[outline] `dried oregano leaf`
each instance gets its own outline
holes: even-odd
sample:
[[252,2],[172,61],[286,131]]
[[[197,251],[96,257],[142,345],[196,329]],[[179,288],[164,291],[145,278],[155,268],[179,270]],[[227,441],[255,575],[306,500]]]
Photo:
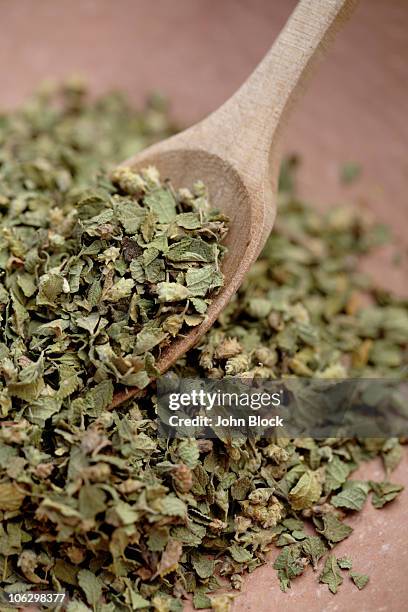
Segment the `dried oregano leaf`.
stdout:
[[331,543],[336,543],[341,541],[346,538],[352,533],[353,529],[348,525],[338,519],[334,513],[327,513],[322,516],[322,528],[316,527],[317,531],[327,539]]
[[197,590],[194,594],[193,599],[194,608],[197,609],[202,609],[211,608],[211,600],[205,593],[198,591]]
[[211,597],[211,610],[215,612],[232,612],[233,602],[236,595],[228,593],[226,594],[218,595]]
[[143,201],[156,216],[159,223],[169,223],[176,219],[177,211],[177,203],[170,189],[156,188],[151,191],[150,194],[144,196]]
[[157,572],[161,577],[176,570],[180,559],[182,554],[182,544],[172,538],[167,544],[165,549],[162,555],[159,563],[157,567]]
[[334,455],[331,461],[329,461],[326,467],[325,474],[324,488],[326,493],[336,490],[345,483],[350,472],[350,467],[336,455]]
[[81,569],[78,573],[77,577],[79,585],[84,592],[86,597],[87,602],[95,609],[101,598],[103,585],[102,581],[93,574],[95,573],[85,569]]
[[322,489],[319,475],[315,472],[309,471],[303,474],[295,486],[290,490],[289,497],[293,510],[300,510],[308,508],[313,505],[314,502],[318,501],[321,495]]
[[20,509],[23,501],[26,495],[23,487],[18,485],[13,482],[2,482],[0,485],[0,510],[5,511],[16,511]]
[[352,580],[359,590],[363,589],[368,583],[369,581],[369,576],[364,574],[360,574],[356,572],[350,571],[350,576]]
[[164,526],[154,526],[150,529],[147,541],[149,550],[156,552],[163,551],[167,544],[169,540],[169,531],[168,527]]
[[249,562],[252,558],[252,554],[247,550],[243,547],[242,547],[235,544],[228,548],[228,550],[231,555],[233,559],[239,563],[245,563]]
[[387,441],[386,445],[383,449],[382,457],[387,474],[393,471],[399,464],[403,456],[403,448],[396,438],[392,438]]
[[402,485],[394,484],[388,481],[378,482],[370,481],[369,484],[371,491],[373,492],[372,497],[372,505],[376,508],[382,508],[386,504],[395,499],[404,488]]
[[208,578],[214,574],[215,564],[214,560],[210,559],[203,555],[193,554],[191,560],[193,566],[197,574],[200,578],[204,579]]
[[351,570],[352,568],[352,561],[350,558],[346,557],[341,557],[343,558],[338,558],[337,561],[338,564],[341,569],[347,569]]
[[285,546],[274,562],[273,566],[278,572],[281,590],[285,592],[291,586],[290,581],[304,572],[305,566],[302,556],[302,549],[300,544],[294,544],[296,545]]
[[146,609],[150,607],[150,602],[138,593],[132,589],[128,589],[130,603],[132,607],[133,610]]
[[319,582],[327,584],[329,589],[333,594],[337,593],[338,588],[343,582],[343,578],[340,571],[337,561],[336,557],[334,555],[330,555],[326,560],[323,570],[319,577]]
[[195,468],[198,463],[200,454],[198,444],[196,440],[189,438],[180,441],[177,448],[177,454],[180,458],[187,466],[191,468]]
[[79,511],[84,518],[94,519],[96,515],[105,510],[106,506],[106,495],[102,489],[95,485],[87,484],[81,488],[78,499],[79,503]]
[[310,560],[314,569],[316,569],[318,561],[324,556],[327,551],[327,548],[323,541],[320,537],[316,536],[308,536],[302,543],[302,549],[304,553]]
[[347,481],[344,485],[340,493],[332,497],[331,502],[335,507],[340,507],[358,511],[361,510],[367,497],[370,488],[368,483],[360,481]]
[[207,265],[200,269],[189,269],[186,273],[186,284],[189,290],[189,295],[196,296],[205,296],[211,290],[215,288],[223,286],[223,278],[221,273],[212,266]]

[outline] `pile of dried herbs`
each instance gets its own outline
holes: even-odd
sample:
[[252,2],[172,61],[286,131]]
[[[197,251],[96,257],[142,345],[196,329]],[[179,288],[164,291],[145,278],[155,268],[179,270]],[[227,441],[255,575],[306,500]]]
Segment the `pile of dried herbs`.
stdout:
[[[45,589],[69,593],[69,612],[151,609],[161,612],[183,610],[183,598],[192,593],[196,608],[226,609],[228,597],[211,594],[224,576],[238,590],[245,574],[265,562],[265,552],[274,544],[282,548],[274,564],[282,590],[353,531],[343,519],[347,513],[361,510],[370,492],[373,505],[379,508],[395,498],[403,488],[387,479],[403,454],[398,439],[304,439],[164,440],[157,436],[154,387],[147,388],[145,397],[109,411],[114,381],[145,383],[139,377],[154,369],[154,349],[185,326],[197,324],[205,312],[208,291],[222,284],[218,266],[226,220],[209,210],[203,185],[177,194],[151,171],[137,177],[124,169],[109,179],[114,164],[173,131],[162,99],[155,97],[141,113],[134,112],[118,94],[89,103],[80,84],[72,83],[56,93],[44,90],[21,110],[0,116],[1,312],[0,545],[0,576],[7,592]],[[310,377],[401,376],[407,364],[408,304],[378,289],[356,270],[357,259],[383,239],[383,233],[343,208],[321,215],[296,199],[288,166],[282,174],[278,224],[242,288],[201,343],[175,366],[173,375],[221,377],[228,375],[269,378],[293,375]],[[328,555],[318,578],[335,593],[347,572],[360,590],[369,578],[353,571],[350,559]],[[380,455],[387,475],[382,483],[348,478],[361,462]],[[183,240],[190,259],[168,257]],[[315,527],[315,536],[304,530],[306,521]]]
[[93,382],[102,384],[99,394],[109,395],[112,388],[111,380],[121,384],[144,388],[154,372],[155,354],[186,327],[202,323],[209,301],[208,295],[224,283],[218,265],[224,250],[219,244],[226,232],[226,218],[210,209],[205,187],[200,183],[176,193],[170,183],[162,184],[156,168],[148,168],[139,174],[125,167],[114,170],[111,181],[101,173],[93,186],[82,186],[82,176],[77,174],[76,150],[93,146],[80,141],[82,114],[68,107],[67,111],[50,111],[48,120],[38,111],[45,125],[31,125],[31,114],[4,119],[2,144],[0,265],[2,272],[0,299],[4,327],[0,352],[3,365],[1,374],[3,415],[7,416],[13,397],[23,401],[22,410],[30,403],[33,411],[44,420],[61,410],[64,399]]

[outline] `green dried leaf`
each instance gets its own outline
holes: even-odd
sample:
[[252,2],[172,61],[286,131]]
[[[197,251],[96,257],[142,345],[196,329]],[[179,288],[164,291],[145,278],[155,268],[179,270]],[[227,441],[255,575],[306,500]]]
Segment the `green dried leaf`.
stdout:
[[166,334],[161,330],[159,328],[149,327],[146,326],[137,334],[136,339],[134,351],[136,355],[140,355],[149,351],[150,351],[165,338]]
[[210,263],[215,261],[216,253],[214,246],[209,245],[203,240],[199,238],[185,238],[170,246],[166,255],[166,258],[171,262],[197,262]]
[[318,501],[322,492],[322,487],[319,476],[317,472],[308,471],[303,474],[295,486],[290,490],[289,497],[291,505],[294,510],[300,510],[308,508]]
[[135,283],[133,279],[128,279],[122,278],[116,282],[107,292],[103,294],[103,299],[110,302],[118,302],[118,301],[131,296]]
[[160,552],[164,550],[169,540],[169,529],[165,526],[154,526],[149,532],[149,536],[147,541],[149,549],[154,552]]
[[328,585],[329,590],[333,593],[337,593],[338,588],[343,582],[343,578],[340,571],[335,555],[330,555],[326,560],[323,570],[319,577],[319,582],[323,583]]
[[102,489],[94,485],[85,485],[80,489],[79,496],[79,510],[82,516],[87,519],[91,518],[92,520],[98,513],[106,511],[106,496]]
[[352,561],[350,558],[346,557],[342,557],[337,559],[338,566],[342,569],[347,569],[351,570],[352,568]]
[[388,481],[378,482],[370,481],[369,484],[370,487],[373,492],[372,499],[372,505],[376,508],[382,508],[386,504],[395,499],[404,488],[402,485],[394,484]]
[[97,415],[101,413],[104,409],[108,407],[112,401],[113,397],[113,386],[111,380],[107,380],[100,383],[86,393],[85,399],[89,406],[88,413],[93,415]]
[[214,574],[215,564],[214,560],[210,559],[204,555],[195,553],[193,553],[191,559],[192,564],[196,572],[200,578],[204,579],[208,578]]
[[173,195],[170,190],[161,188],[153,190],[152,192],[144,197],[144,202],[148,207],[157,217],[159,223],[170,223],[176,219],[176,202]]
[[162,511],[164,515],[171,516],[177,516],[181,518],[185,518],[187,509],[184,502],[173,495],[168,495],[163,499],[162,506]]
[[86,330],[91,334],[93,334],[100,320],[100,316],[99,313],[92,313],[87,316],[78,317],[76,320],[76,324],[80,327]]
[[336,507],[340,507],[358,511],[361,510],[367,497],[369,490],[369,484],[361,481],[347,481],[344,485],[340,493],[331,498],[331,503]]
[[2,482],[0,485],[0,510],[5,511],[10,511],[12,512],[17,511],[21,508],[23,501],[26,496],[26,493],[24,489],[21,485],[19,486],[13,482]]
[[162,282],[157,285],[158,294],[158,298],[159,302],[172,302],[185,300],[189,297],[190,293],[188,288],[178,283]]
[[301,545],[297,544],[295,545],[285,546],[276,559],[273,565],[274,569],[278,570],[278,575],[280,583],[280,589],[284,592],[291,586],[290,581],[304,572],[305,567],[302,561],[302,552]]
[[167,544],[165,549],[162,555],[159,563],[157,568],[157,572],[161,577],[167,575],[167,574],[176,570],[180,559],[182,554],[182,544],[171,538]]
[[196,591],[193,596],[193,604],[195,609],[202,609],[211,608],[211,599],[204,593],[200,591]]
[[177,226],[190,230],[192,230],[201,228],[202,223],[201,223],[199,214],[191,212],[186,213],[178,214],[176,220]]
[[87,602],[95,609],[100,601],[102,594],[103,583],[94,573],[85,569],[81,569],[78,573],[77,577],[79,585],[84,592],[86,597]]
[[369,577],[368,575],[360,574],[356,572],[350,572],[350,576],[352,580],[359,590],[363,589],[368,583],[369,581]]
[[323,525],[321,529],[316,528],[318,532],[322,535],[330,542],[336,543],[341,541],[346,538],[352,533],[353,529],[348,525],[338,519],[334,513],[327,513],[322,516]]
[[235,544],[228,548],[228,550],[231,555],[233,559],[239,563],[248,563],[252,558],[252,554],[247,550],[243,547]]
[[192,438],[181,441],[178,446],[177,453],[180,458],[182,462],[190,468],[193,469],[197,466],[199,458],[199,450],[198,445],[196,440]]
[[342,183],[346,184],[350,184],[354,182],[360,176],[361,172],[361,166],[357,163],[353,162],[345,163],[341,169],[340,179]]
[[195,296],[205,296],[210,291],[223,285],[223,276],[213,265],[207,265],[200,268],[190,268],[186,273],[186,284],[189,290],[189,294]]
[[150,607],[150,602],[143,597],[132,589],[128,589],[129,595],[130,593],[130,597],[132,608],[132,610],[145,609]]
[[403,449],[401,445],[396,440],[390,449],[385,452],[384,451],[382,456],[385,468],[388,473],[392,472],[400,463],[403,455]]
[[145,216],[145,209],[133,200],[127,201],[122,199],[114,203],[115,215],[121,223],[126,233],[130,235],[136,234]]
[[42,305],[54,307],[56,306],[56,301],[66,288],[64,281],[65,280],[61,274],[57,273],[47,273],[40,277],[39,282],[38,293],[36,299],[37,305]]
[[336,455],[334,455],[332,461],[329,462],[326,467],[324,489],[326,493],[330,493],[332,491],[337,490],[340,486],[344,484],[347,478],[350,473],[350,467]]
[[21,289],[25,297],[30,297],[34,295],[37,289],[36,285],[33,278],[30,274],[26,273],[20,273],[17,278],[17,283]]
[[308,536],[302,543],[302,549],[304,553],[310,560],[314,569],[316,569],[318,561],[324,556],[327,551],[327,548],[323,541],[320,537],[316,536]]

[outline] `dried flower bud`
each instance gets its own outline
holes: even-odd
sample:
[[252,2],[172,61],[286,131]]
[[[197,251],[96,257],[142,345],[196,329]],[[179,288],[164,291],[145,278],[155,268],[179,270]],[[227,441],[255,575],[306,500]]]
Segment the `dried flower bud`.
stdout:
[[227,375],[236,375],[244,372],[248,369],[249,363],[248,358],[246,354],[242,354],[231,358],[227,360],[225,367],[225,371]]
[[193,484],[192,470],[184,464],[178,464],[172,472],[172,475],[177,489],[186,494],[191,488]]
[[273,443],[262,449],[262,453],[267,457],[273,460],[276,464],[287,462],[289,457],[288,453],[285,449],[278,445]]
[[236,356],[242,353],[242,348],[239,342],[236,338],[225,338],[218,346],[215,351],[215,355],[217,359],[228,359],[232,357]]
[[97,463],[97,464],[90,466],[86,468],[82,471],[82,476],[86,479],[93,482],[103,482],[110,477],[111,473],[111,469],[109,465],[105,463]]
[[197,442],[197,446],[200,453],[206,453],[210,452],[213,448],[213,442],[212,440],[198,439]]
[[125,194],[137,196],[141,194],[145,191],[147,186],[145,181],[140,174],[134,172],[131,168],[127,167],[117,167],[113,172],[111,177],[113,183],[118,185]]
[[49,477],[53,471],[55,466],[51,463],[39,463],[33,470],[36,476],[37,476],[41,479],[45,479]]
[[255,361],[262,365],[269,367],[273,367],[278,362],[278,356],[276,350],[271,349],[267,347],[259,347],[254,352],[254,357]]

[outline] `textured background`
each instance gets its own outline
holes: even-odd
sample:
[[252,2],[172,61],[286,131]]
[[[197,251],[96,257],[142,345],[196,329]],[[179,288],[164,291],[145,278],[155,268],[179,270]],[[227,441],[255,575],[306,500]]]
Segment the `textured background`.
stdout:
[[[0,0],[0,22],[2,26],[0,41],[0,107],[13,105],[22,99],[43,79],[64,77],[75,72],[86,76],[96,93],[115,86],[126,89],[135,101],[140,101],[146,92],[156,87],[170,95],[174,113],[183,123],[191,123],[203,117],[229,97],[251,71],[271,44],[295,4],[295,0],[72,0],[18,0]],[[408,76],[408,0],[361,0],[354,16],[337,39],[327,58],[317,72],[288,127],[287,150],[299,152],[305,159],[300,176],[303,195],[322,203],[353,199],[355,205],[373,210],[378,218],[392,224],[400,241],[408,242],[406,235],[406,191],[408,180],[407,140]],[[391,271],[389,264],[393,249],[383,249],[372,269],[382,283],[406,294],[407,267]],[[362,180],[346,190],[339,188],[339,165],[350,160],[362,163],[364,170]]]
[[[95,93],[114,87],[125,89],[136,102],[141,101],[145,93],[153,88],[162,90],[172,98],[174,115],[185,124],[201,119],[229,97],[248,75],[267,50],[295,4],[292,0],[102,0],[0,0],[0,107],[10,107],[22,100],[44,78],[62,78],[76,72],[85,75]],[[317,72],[288,126],[286,150],[299,152],[305,158],[300,175],[302,195],[321,204],[350,201],[356,206],[373,211],[376,217],[391,224],[396,234],[396,244],[407,251],[408,123],[408,0],[362,0],[353,17],[338,37],[328,56]],[[406,609],[408,582],[405,575],[408,564],[408,496],[406,491],[395,504],[380,513],[368,507],[363,516],[355,517],[356,533],[339,547],[339,552],[353,555],[356,571],[371,573],[371,584],[361,594],[346,580],[339,595],[334,598],[323,585],[317,586],[311,571],[295,585],[286,596],[279,591],[275,573],[268,565],[254,573],[234,606],[235,611],[266,612],[274,609],[342,612],[354,607],[361,612],[371,611],[398,612]],[[387,247],[369,265],[381,283],[407,294],[407,266],[391,269],[389,262],[396,247]],[[339,168],[345,161],[356,161],[363,165],[363,176],[357,184],[346,188],[339,185]],[[399,468],[395,478],[408,483],[407,464]]]

